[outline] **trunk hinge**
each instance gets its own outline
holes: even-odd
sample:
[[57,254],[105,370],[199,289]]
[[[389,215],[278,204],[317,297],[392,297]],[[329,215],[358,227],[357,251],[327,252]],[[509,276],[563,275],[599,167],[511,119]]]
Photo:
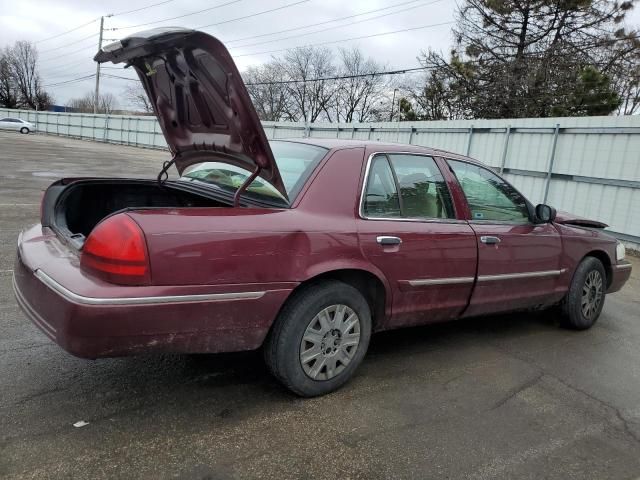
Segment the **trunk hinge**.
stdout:
[[257,165],[253,173],[245,180],[243,184],[239,187],[234,196],[233,203],[234,208],[239,206],[240,198],[241,195],[252,182],[256,179],[259,174],[261,170],[261,166]]
[[169,161],[165,161],[162,168],[157,177],[157,181],[160,186],[164,185],[164,184],[168,178],[168,170],[175,162],[177,158],[177,154]]

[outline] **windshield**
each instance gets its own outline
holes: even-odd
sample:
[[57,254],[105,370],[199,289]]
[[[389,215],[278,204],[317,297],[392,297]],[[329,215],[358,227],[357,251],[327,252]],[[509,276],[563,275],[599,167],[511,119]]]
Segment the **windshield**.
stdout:
[[[294,200],[315,168],[328,150],[319,146],[283,141],[271,141],[270,145],[290,201]],[[188,167],[183,174],[180,180],[202,182],[214,185],[229,192],[235,192],[252,173],[246,170],[223,162],[204,162]],[[257,177],[248,187],[242,197],[273,203],[289,204],[276,189],[265,180]]]

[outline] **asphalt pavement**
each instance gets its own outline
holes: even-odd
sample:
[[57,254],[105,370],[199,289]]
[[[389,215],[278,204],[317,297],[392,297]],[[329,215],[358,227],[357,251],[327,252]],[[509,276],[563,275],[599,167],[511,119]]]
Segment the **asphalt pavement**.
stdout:
[[[18,231],[38,220],[42,190],[62,176],[108,176],[155,177],[168,153],[54,137],[0,132],[0,478],[22,479],[73,478],[163,479],[292,478],[350,479],[427,478],[640,479],[640,261],[634,259],[634,276],[622,292],[607,297],[601,318],[591,330],[579,333],[559,328],[556,312],[488,317],[377,334],[355,378],[339,392],[308,401],[292,396],[268,375],[258,352],[212,355],[155,355],[91,361],[71,357],[38,331],[20,311],[13,297],[11,278]],[[73,427],[77,421],[89,422],[83,427]]]

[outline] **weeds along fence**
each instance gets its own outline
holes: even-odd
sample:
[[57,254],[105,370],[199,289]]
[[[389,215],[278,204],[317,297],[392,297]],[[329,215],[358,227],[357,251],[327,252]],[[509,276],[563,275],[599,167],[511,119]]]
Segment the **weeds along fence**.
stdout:
[[[391,122],[346,124],[271,122],[262,123],[269,139],[310,137],[319,138],[366,139],[434,147],[468,155],[485,163],[501,173],[534,203],[544,202],[563,210],[602,221],[610,225],[609,230],[631,247],[640,249],[640,116],[621,117],[594,117],[413,122]],[[39,133],[139,147],[164,149],[166,145],[157,120],[152,116],[131,116],[25,111],[0,109],[0,118],[15,116],[34,123]]]

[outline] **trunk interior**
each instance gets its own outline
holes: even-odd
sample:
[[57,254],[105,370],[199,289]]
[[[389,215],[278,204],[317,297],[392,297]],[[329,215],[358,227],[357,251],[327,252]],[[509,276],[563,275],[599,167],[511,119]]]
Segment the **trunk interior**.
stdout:
[[229,205],[201,194],[189,192],[168,184],[160,185],[156,181],[134,180],[89,180],[76,182],[67,186],[61,191],[56,204],[53,222],[56,230],[73,240],[79,246],[100,221],[111,214],[126,209],[165,207],[225,207]]

